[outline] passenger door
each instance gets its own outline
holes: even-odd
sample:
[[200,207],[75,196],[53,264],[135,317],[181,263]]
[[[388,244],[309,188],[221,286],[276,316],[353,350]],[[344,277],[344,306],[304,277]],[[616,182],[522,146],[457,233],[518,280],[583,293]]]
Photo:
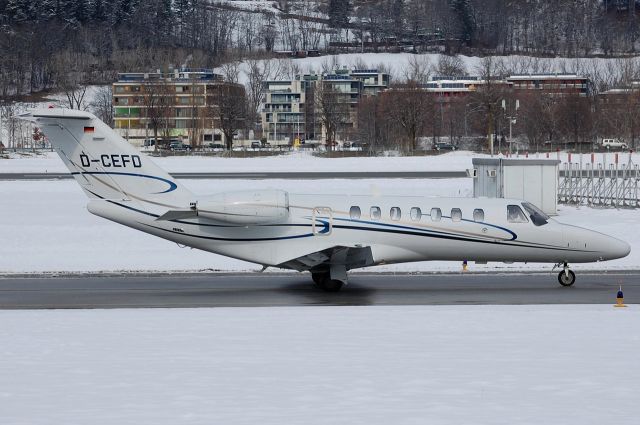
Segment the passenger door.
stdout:
[[332,228],[333,216],[332,209],[328,207],[313,207],[312,226],[312,231],[315,236],[328,236],[332,233]]

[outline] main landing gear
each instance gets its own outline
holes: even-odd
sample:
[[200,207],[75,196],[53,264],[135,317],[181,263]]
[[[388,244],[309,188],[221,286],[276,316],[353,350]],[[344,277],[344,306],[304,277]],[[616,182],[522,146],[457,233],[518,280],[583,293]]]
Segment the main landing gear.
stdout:
[[570,269],[568,264],[564,262],[563,266],[563,270],[559,273],[558,278],[559,283],[563,286],[567,287],[572,286],[575,282],[576,278],[575,273],[571,270]]
[[316,286],[327,292],[338,292],[344,286],[344,282],[340,280],[331,279],[329,272],[319,272],[317,273],[312,273],[312,278]]

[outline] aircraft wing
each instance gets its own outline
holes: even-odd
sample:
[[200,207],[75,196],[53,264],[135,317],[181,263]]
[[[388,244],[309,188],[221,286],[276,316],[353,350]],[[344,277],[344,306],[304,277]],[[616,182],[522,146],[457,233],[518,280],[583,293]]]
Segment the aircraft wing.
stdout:
[[324,271],[336,266],[343,266],[348,270],[356,268],[365,267],[373,264],[373,256],[370,247],[361,247],[335,246],[333,247],[311,253],[289,260],[278,265],[278,267],[287,268],[299,271]]

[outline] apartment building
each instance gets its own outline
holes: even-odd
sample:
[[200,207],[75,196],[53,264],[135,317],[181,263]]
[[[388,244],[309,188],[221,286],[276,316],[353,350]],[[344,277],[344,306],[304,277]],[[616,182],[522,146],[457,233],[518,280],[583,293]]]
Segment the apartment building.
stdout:
[[232,86],[239,96],[244,96],[244,86],[225,82],[222,76],[207,69],[180,69],[164,72],[160,71],[145,73],[120,73],[117,80],[113,85],[113,100],[115,131],[135,145],[142,145],[146,139],[154,139],[154,132],[158,133],[158,139],[179,139],[192,145],[197,146],[207,142],[224,142],[224,135],[220,128],[219,121],[215,113],[215,92],[223,86]]
[[342,68],[329,73],[317,74],[313,73],[297,75],[294,80],[263,81],[263,104],[261,112],[261,120],[263,135],[271,144],[291,144],[297,140],[306,140],[327,141],[327,117],[331,115],[331,120],[335,121],[335,138],[339,140],[348,140],[357,128],[357,113],[359,100],[365,96],[374,96],[389,86],[390,76],[375,69],[351,69]]
[[523,90],[537,90],[553,96],[561,97],[571,95],[578,95],[582,97],[588,96],[591,92],[591,86],[589,78],[573,74],[537,74],[533,75],[513,75],[507,78],[507,81],[513,84],[514,91]]
[[445,103],[453,99],[467,96],[490,84],[494,87],[506,91],[513,89],[513,84],[503,79],[496,78],[488,81],[478,76],[450,77],[445,76],[434,76],[424,86],[426,91],[435,95]]

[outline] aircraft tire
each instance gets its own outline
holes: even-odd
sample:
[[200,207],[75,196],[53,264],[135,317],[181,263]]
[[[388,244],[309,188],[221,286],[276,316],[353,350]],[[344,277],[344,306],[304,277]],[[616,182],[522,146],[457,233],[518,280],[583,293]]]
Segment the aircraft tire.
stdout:
[[339,292],[343,286],[343,282],[338,280],[332,280],[329,275],[330,274],[326,274],[325,278],[321,281],[320,287],[326,292]]
[[326,276],[328,276],[328,273],[324,272],[318,272],[316,273],[311,273],[312,279],[315,285],[320,286],[322,286],[322,283]]
[[573,285],[575,282],[576,277],[574,272],[570,270],[568,270],[568,276],[566,275],[564,271],[560,272],[558,276],[558,280],[561,285],[565,287],[569,287]]

